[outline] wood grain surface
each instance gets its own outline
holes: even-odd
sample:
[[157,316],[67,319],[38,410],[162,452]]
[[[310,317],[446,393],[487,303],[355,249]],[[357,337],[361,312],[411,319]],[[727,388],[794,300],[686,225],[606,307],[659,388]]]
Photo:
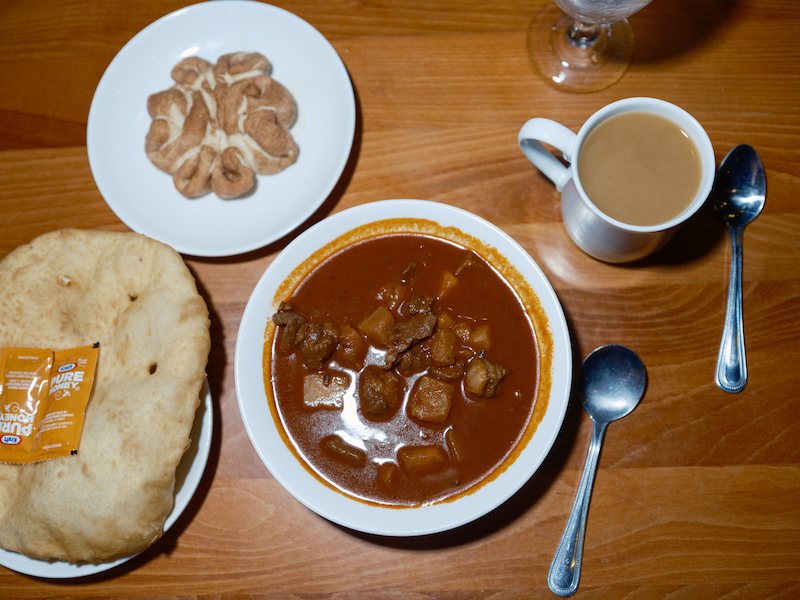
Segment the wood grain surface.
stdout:
[[[186,258],[212,314],[212,348],[207,372],[214,400],[215,427],[211,459],[199,490],[178,522],[156,544],[121,567],[100,575],[69,581],[37,579],[0,567],[0,598],[220,598],[442,600],[510,600],[554,597],[546,586],[546,574],[571,508],[589,441],[591,424],[573,397],[560,435],[542,467],[516,495],[482,519],[453,531],[421,538],[395,539],[358,534],[327,522],[298,503],[273,479],[252,448],[239,413],[233,379],[234,347],[244,306],[263,271],[290,240],[313,223],[347,207],[392,198],[420,198],[462,207],[495,223],[525,247],[551,280],[568,318],[576,364],[595,347],[607,343],[625,344],[641,354],[650,378],[645,399],[633,414],[609,427],[592,498],[579,598],[787,599],[800,597],[800,174],[800,4],[783,0],[656,0],[631,18],[637,45],[633,67],[618,84],[595,94],[564,94],[545,85],[532,71],[525,52],[526,27],[545,2],[516,0],[300,0],[275,3],[306,20],[330,40],[350,72],[358,102],[356,140],[342,179],[316,214],[287,238],[245,255],[214,259]],[[730,251],[727,233],[706,206],[660,252],[634,265],[614,266],[592,260],[573,245],[562,226],[558,192],[520,153],[516,140],[520,126],[534,115],[552,118],[575,130],[600,106],[628,96],[654,96],[678,104],[694,115],[710,135],[718,162],[735,145],[748,142],[758,150],[767,171],[768,193],[765,211],[744,233],[744,318],[750,379],[745,391],[731,396],[714,386],[714,371],[727,294]],[[3,0],[0,8],[0,257],[40,234],[66,226],[127,231],[95,187],[86,153],[86,122],[93,93],[111,59],[139,30],[186,3],[173,0]]]

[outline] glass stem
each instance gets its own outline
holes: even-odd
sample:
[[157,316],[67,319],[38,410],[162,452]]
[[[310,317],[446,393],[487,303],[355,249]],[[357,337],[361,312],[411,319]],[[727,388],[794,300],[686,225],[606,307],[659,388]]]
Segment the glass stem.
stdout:
[[576,20],[570,29],[568,34],[570,42],[574,45],[581,48],[587,48],[593,45],[597,40],[600,28],[600,25],[596,24],[587,24]]

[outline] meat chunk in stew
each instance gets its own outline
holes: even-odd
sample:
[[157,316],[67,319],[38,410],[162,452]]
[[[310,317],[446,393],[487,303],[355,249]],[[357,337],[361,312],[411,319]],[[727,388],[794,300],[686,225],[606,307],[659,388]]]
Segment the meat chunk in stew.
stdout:
[[334,358],[342,365],[353,368],[357,370],[362,367],[368,351],[369,345],[367,340],[362,333],[348,324],[344,324],[339,327],[339,343],[335,351]]
[[437,319],[435,315],[429,312],[417,314],[405,321],[395,323],[389,330],[389,346],[385,358],[385,367],[390,368],[398,362],[401,353],[409,349],[412,345],[429,337],[432,335]]
[[464,375],[465,369],[465,364],[458,362],[453,364],[440,367],[434,366],[429,370],[429,374],[437,378],[437,379],[448,380],[459,379]]
[[431,305],[434,299],[429,296],[412,296],[406,304],[405,310],[410,316],[431,313]]
[[457,276],[464,270],[468,268],[474,268],[480,266],[472,253],[467,253],[469,254],[465,254],[459,267],[456,269],[455,274]]
[[500,384],[507,373],[506,369],[483,358],[477,358],[471,361],[467,370],[465,383],[468,391],[480,397],[492,397],[499,393]]
[[307,363],[313,369],[320,369],[324,361],[332,354],[338,343],[338,332],[336,326],[330,323],[321,324],[313,323],[305,323],[299,327],[296,337],[296,343]]
[[413,346],[407,351],[402,353],[396,367],[399,372],[405,375],[409,375],[414,373],[418,373],[429,368],[431,364],[430,350],[429,345],[424,342]]
[[361,410],[366,413],[377,416],[385,414],[399,402],[403,388],[403,383],[396,373],[392,371],[387,371],[371,365],[364,369],[359,377],[359,397]]
[[272,315],[272,319],[273,323],[284,328],[283,333],[281,347],[286,353],[292,351],[296,343],[296,336],[299,329],[306,321],[304,316],[294,311],[291,305],[281,302],[278,312]]

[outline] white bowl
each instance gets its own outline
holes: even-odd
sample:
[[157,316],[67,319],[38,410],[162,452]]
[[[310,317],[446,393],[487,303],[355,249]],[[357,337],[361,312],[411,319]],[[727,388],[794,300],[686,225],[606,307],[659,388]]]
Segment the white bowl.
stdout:
[[[514,494],[535,472],[551,448],[561,427],[568,403],[571,380],[571,346],[564,314],[554,291],[542,271],[520,245],[495,226],[471,213],[444,204],[415,200],[391,200],[362,205],[336,214],[318,223],[291,242],[270,265],[256,286],[244,312],[239,330],[235,355],[235,382],[240,411],[250,439],[261,459],[280,484],[304,505],[330,521],[361,532],[390,536],[411,536],[441,532],[467,523],[489,512]],[[392,231],[408,231],[409,218],[426,229],[424,219],[438,235],[449,230],[457,242],[467,234],[497,252],[474,249],[504,274],[510,265],[522,277],[511,283],[517,290],[538,300],[539,328],[551,342],[550,364],[543,363],[542,381],[549,379],[549,394],[546,384],[541,385],[537,403],[547,402],[547,408],[538,426],[516,457],[497,477],[453,499],[411,508],[384,507],[365,503],[329,487],[308,472],[285,443],[269,405],[263,377],[262,362],[270,318],[286,294],[290,294],[298,278],[297,268],[323,247],[329,252],[355,228],[387,219],[400,219],[390,226]]]

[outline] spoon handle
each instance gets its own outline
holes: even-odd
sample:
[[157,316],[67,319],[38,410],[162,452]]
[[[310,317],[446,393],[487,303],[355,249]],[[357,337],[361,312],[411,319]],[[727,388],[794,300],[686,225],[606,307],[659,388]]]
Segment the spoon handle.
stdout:
[[567,597],[573,595],[577,589],[580,576],[585,529],[592,488],[603,438],[608,423],[593,422],[593,432],[584,469],[574,504],[548,574],[548,585],[552,592],[561,597]]
[[732,252],[730,276],[726,315],[716,368],[716,384],[724,391],[734,393],[742,391],[747,384],[747,369],[745,351],[742,309],[742,286],[741,282],[742,268],[742,228],[730,228],[730,232]]

